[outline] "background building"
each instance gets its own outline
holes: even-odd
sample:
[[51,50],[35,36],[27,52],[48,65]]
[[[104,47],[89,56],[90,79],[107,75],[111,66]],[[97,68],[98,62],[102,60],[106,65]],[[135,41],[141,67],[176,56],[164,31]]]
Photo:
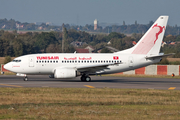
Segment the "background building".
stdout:
[[96,18],[94,21],[94,30],[98,30],[97,29],[98,22]]

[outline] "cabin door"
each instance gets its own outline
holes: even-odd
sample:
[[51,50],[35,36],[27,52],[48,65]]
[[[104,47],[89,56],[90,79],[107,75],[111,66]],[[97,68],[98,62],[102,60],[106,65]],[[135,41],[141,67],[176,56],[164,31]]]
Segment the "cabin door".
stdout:
[[29,67],[34,67],[34,60],[32,56],[30,57],[29,58]]

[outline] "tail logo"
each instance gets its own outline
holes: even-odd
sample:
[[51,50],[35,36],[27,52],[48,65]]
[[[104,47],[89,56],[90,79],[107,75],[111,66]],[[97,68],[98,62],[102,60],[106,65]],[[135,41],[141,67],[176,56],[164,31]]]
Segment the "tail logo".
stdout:
[[165,31],[165,26],[162,27],[157,25],[158,24],[155,25],[151,28],[158,27],[159,27],[159,31],[160,32],[156,33],[156,40],[154,41],[154,45],[155,44],[158,38],[159,34],[163,32],[163,28]]
[[147,54],[152,48],[155,44],[158,39],[159,39],[159,35],[163,32],[164,29],[165,31],[165,26],[163,26],[163,27],[157,24],[155,24],[152,28],[146,35],[145,37],[144,35],[144,39],[143,37],[140,43],[139,43],[132,53],[133,54]]

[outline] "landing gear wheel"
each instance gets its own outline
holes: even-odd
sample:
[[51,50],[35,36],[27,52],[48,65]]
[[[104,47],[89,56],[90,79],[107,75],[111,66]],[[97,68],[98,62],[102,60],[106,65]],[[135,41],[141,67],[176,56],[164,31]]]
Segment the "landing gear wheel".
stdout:
[[82,75],[81,77],[81,81],[86,82],[90,82],[91,80],[92,79],[88,76]]
[[88,75],[85,80],[87,81],[85,82],[90,82],[91,80],[91,79]]
[[84,81],[82,82],[86,81],[86,77],[84,76],[82,76],[81,79],[81,81]]
[[28,77],[26,77],[25,76],[24,81],[28,81]]

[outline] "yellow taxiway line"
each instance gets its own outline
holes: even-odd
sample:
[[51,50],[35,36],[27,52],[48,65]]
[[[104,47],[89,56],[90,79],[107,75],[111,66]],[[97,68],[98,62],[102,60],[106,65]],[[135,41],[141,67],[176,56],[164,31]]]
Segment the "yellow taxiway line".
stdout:
[[95,88],[95,87],[88,85],[83,85],[90,88]]
[[171,87],[169,88],[167,89],[169,90],[173,90],[177,87]]

